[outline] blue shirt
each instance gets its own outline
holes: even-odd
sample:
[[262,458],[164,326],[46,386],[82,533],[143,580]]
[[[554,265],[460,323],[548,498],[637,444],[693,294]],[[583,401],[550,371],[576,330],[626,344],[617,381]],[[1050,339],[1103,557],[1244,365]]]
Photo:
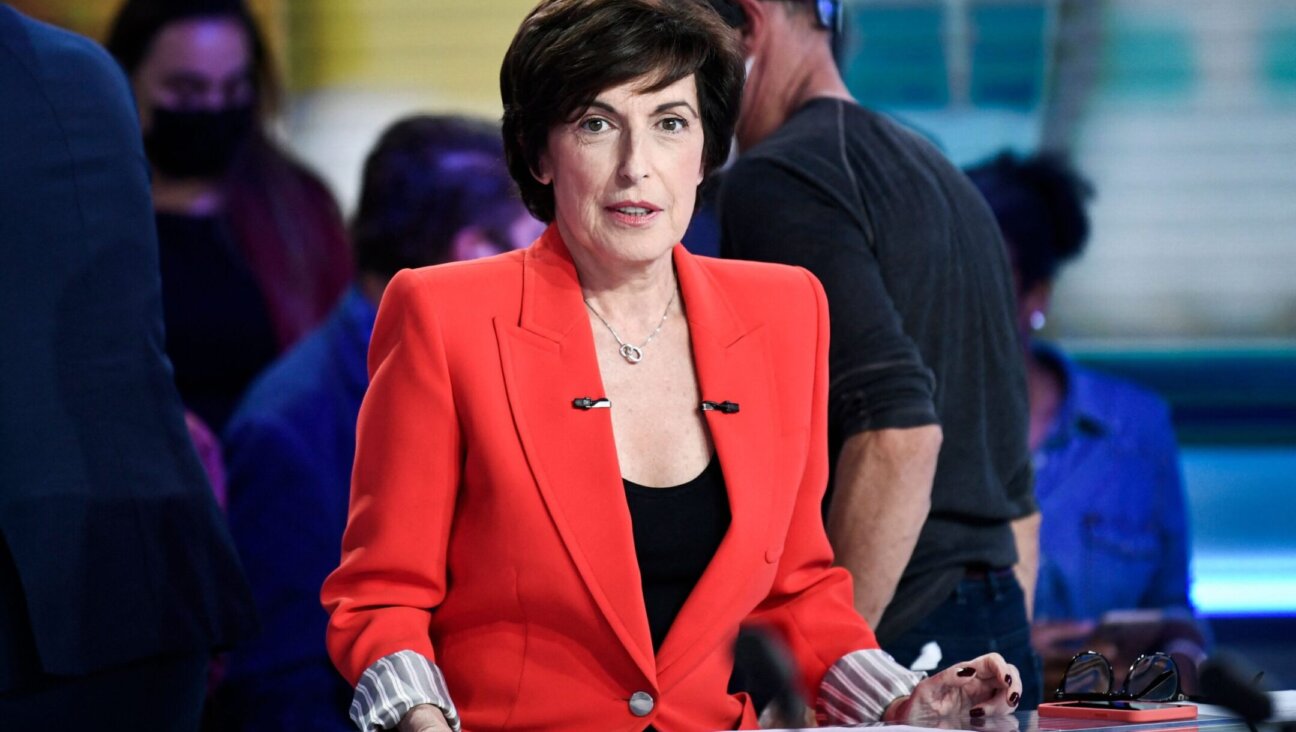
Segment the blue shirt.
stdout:
[[1041,514],[1039,579],[1035,601],[1036,620],[1097,619],[1108,610],[1138,608],[1189,608],[1189,590],[1186,509],[1177,448],[1168,407],[1160,398],[1125,381],[1083,369],[1052,348],[1038,345],[1034,354],[1055,368],[1064,382],[1064,397],[1053,426],[1035,454],[1036,492]]
[[324,645],[327,615],[319,603],[320,585],[339,562],[341,541],[347,518],[357,416],[368,382],[366,357],[377,309],[353,286],[326,321],[270,367],[253,384],[223,434],[229,485],[229,523],[260,613],[263,633],[232,652],[222,694],[230,713],[240,716],[240,729],[354,730],[347,713],[353,690],[334,669]]

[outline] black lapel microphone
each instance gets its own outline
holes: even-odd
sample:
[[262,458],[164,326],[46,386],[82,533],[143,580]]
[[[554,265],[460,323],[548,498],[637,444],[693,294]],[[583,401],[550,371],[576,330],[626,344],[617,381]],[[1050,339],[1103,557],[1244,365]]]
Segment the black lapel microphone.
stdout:
[[727,401],[720,402],[708,401],[702,401],[700,407],[703,412],[710,411],[718,411],[725,414],[732,414],[740,412],[740,407],[738,403]]
[[587,410],[598,408],[611,408],[611,401],[605,397],[594,398],[588,397],[578,397],[572,400],[572,404],[573,408],[589,411]]

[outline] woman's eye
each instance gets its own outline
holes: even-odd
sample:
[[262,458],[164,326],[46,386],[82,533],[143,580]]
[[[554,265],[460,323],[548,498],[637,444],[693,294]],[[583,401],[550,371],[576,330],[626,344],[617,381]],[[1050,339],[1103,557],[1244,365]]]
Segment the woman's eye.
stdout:
[[606,120],[599,118],[591,118],[584,121],[580,124],[580,128],[589,132],[604,132],[608,127],[608,123]]
[[688,126],[688,122],[681,118],[669,118],[662,120],[661,124],[663,129],[668,132],[679,132],[684,130]]

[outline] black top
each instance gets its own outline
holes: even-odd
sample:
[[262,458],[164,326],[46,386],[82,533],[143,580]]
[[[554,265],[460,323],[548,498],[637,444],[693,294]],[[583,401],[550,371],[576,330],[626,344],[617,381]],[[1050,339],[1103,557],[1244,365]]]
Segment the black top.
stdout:
[[1011,566],[1017,557],[1008,521],[1035,511],[1027,440],[1028,418],[1024,371],[1016,332],[1011,272],[994,217],[969,180],[926,140],[882,116],[850,102],[820,97],[805,104],[781,128],[741,157],[723,179],[718,203],[724,256],[795,264],[809,269],[824,284],[831,312],[830,465],[846,438],[860,431],[941,424],[944,437],[934,482],[931,513],[894,598],[876,631],[883,642],[934,608],[958,581],[963,565]]
[[219,217],[157,213],[157,220],[167,353],[175,369],[175,379],[183,402],[219,435],[225,424],[251,380],[277,355],[278,346],[266,301],[227,224]]
[[692,480],[678,486],[662,488],[645,487],[623,479],[632,522],[636,553],[654,650],[659,650],[668,630],[721,543],[731,518],[724,478],[719,461],[713,456],[705,470]]

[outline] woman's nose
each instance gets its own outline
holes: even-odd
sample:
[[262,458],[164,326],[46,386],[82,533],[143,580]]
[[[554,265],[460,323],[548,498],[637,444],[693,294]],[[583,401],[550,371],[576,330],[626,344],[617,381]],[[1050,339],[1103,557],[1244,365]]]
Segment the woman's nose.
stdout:
[[627,183],[635,183],[648,177],[648,167],[646,154],[641,135],[629,130],[623,137],[620,163],[618,173]]

